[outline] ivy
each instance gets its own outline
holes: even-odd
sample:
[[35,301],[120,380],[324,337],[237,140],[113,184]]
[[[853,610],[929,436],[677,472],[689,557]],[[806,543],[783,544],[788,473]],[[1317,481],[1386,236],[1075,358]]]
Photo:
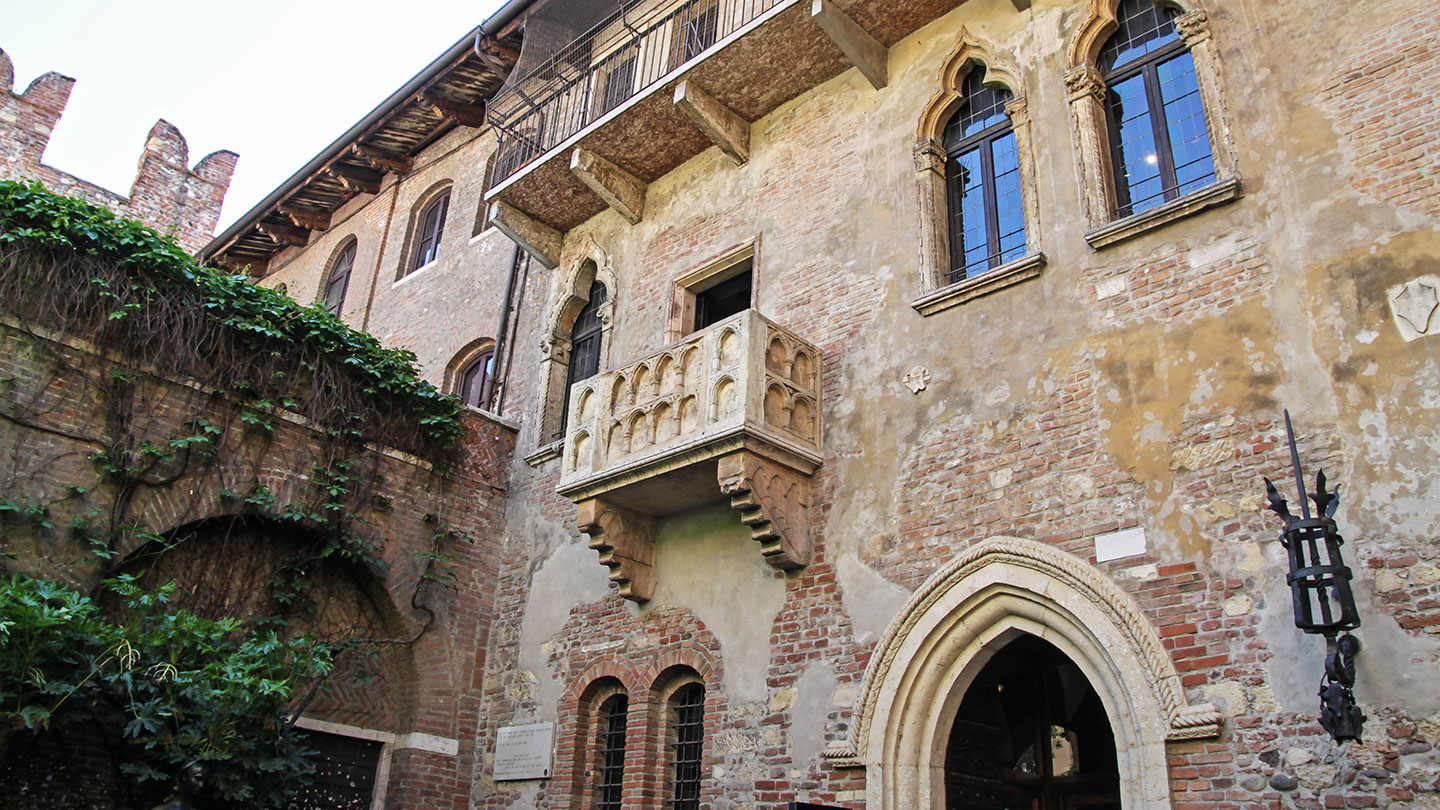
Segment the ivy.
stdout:
[[[252,354],[276,359],[274,374],[293,377],[292,385],[300,386],[322,370],[309,358],[316,354],[344,372],[358,399],[384,402],[404,413],[410,430],[439,447],[454,446],[461,434],[459,402],[418,377],[412,352],[384,347],[373,336],[354,330],[319,306],[303,306],[278,291],[256,286],[243,277],[200,266],[177,245],[140,223],[115,217],[111,212],[77,199],[56,195],[39,185],[0,180],[0,248],[74,252],[112,262],[121,274],[112,278],[73,279],[68,290],[89,288],[90,294],[105,304],[104,322],[136,321],[149,310],[181,314],[198,310]],[[257,413],[300,405],[290,393],[256,402],[251,418],[257,427],[273,430],[273,424]],[[370,421],[364,413],[341,414],[334,426],[357,436]],[[271,386],[272,380],[249,380],[232,387],[233,394],[258,385]],[[298,361],[298,368],[287,369],[286,360]]]

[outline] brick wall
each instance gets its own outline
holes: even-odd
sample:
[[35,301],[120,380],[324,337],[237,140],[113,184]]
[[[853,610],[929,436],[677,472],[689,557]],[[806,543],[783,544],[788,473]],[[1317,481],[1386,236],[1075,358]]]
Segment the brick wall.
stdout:
[[193,254],[210,241],[238,158],[234,152],[218,151],[206,156],[192,167],[188,164],[188,146],[177,128],[163,120],[158,121],[147,135],[141,154],[137,174],[128,196],[122,196],[42,163],[42,157],[49,140],[64,111],[75,80],[53,72],[42,74],[22,93],[13,92],[13,66],[8,55],[0,49],[0,179],[37,180],[56,193],[77,197],[110,209],[118,215],[138,220],[171,238]]

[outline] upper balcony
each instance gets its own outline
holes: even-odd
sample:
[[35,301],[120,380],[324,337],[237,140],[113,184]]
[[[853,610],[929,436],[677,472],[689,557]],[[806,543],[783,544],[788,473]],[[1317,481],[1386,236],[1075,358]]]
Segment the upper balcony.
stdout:
[[[527,67],[489,103],[488,119],[501,135],[486,200],[504,205],[539,227],[542,242],[578,225],[612,204],[633,222],[642,217],[645,186],[716,143],[738,163],[748,159],[748,126],[784,103],[854,65],[877,87],[885,85],[887,47],[965,0],[908,0],[902,4],[880,0],[633,0],[538,63]],[[1011,0],[1019,7],[1027,7],[1030,0]]]
[[581,529],[587,532],[627,598],[647,600],[653,580],[653,519],[728,498],[761,544],[761,552],[772,565],[786,570],[809,563],[809,478],[821,461],[820,350],[749,309],[690,335],[652,355],[574,384],[570,392],[570,413],[558,491],[579,504]]

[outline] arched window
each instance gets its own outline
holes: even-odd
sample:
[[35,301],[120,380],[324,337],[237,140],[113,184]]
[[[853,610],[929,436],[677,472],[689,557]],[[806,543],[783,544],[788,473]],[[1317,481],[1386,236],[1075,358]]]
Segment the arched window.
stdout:
[[343,248],[333,262],[327,278],[324,297],[326,310],[338,316],[342,310],[357,251],[357,242],[353,241]]
[[576,318],[570,334],[570,357],[564,389],[562,393],[563,401],[559,427],[552,439],[563,438],[568,419],[569,391],[571,386],[598,373],[602,347],[603,325],[598,309],[608,300],[608,293],[603,283],[596,281],[591,284],[587,303],[580,311]]
[[689,682],[675,690],[667,702],[667,731],[669,802],[670,810],[699,810],[701,785],[703,772],[704,708],[705,689],[701,683]]
[[1179,12],[1155,0],[1122,0],[1117,11],[1117,28],[1100,50],[1098,67],[1106,87],[1106,110],[1116,194],[1114,217],[1142,212],[1215,182],[1217,177],[1194,59],[1176,28]]
[[409,266],[409,273],[435,260],[438,255],[447,212],[450,193],[446,190],[427,205],[417,222],[417,229],[415,233],[414,248]]
[[596,721],[595,759],[592,771],[594,778],[593,796],[597,810],[621,810],[622,806],[628,705],[628,698],[624,693],[613,695],[604,701],[597,712]]
[[963,104],[944,127],[943,146],[947,156],[945,177],[949,212],[950,260],[949,283],[960,281],[1024,256],[1027,243],[1016,138],[1006,108],[1013,96],[1007,89],[984,86],[984,69],[973,65],[962,85]]
[[494,369],[495,353],[493,344],[473,358],[460,369],[455,378],[455,394],[467,405],[484,409],[490,409],[494,391]]

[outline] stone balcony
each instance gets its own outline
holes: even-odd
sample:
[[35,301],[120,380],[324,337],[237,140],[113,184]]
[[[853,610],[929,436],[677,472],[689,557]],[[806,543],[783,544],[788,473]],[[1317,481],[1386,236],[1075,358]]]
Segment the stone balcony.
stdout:
[[768,563],[785,571],[807,565],[810,555],[810,477],[821,462],[820,350],[750,309],[691,335],[647,357],[573,385],[558,492],[577,502],[578,521],[625,597],[639,602],[649,599],[654,587],[654,543],[657,518],[726,499],[738,510]]

